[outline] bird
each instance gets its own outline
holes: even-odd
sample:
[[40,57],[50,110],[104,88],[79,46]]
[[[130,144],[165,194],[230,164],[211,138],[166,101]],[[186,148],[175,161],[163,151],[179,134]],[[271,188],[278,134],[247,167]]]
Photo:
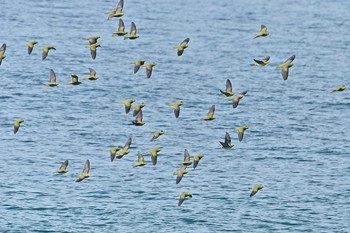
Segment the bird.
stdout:
[[289,58],[283,63],[278,66],[275,67],[278,68],[282,68],[282,74],[283,80],[287,80],[289,73],[289,68],[290,68],[295,64],[292,64],[292,63],[296,56],[294,55],[293,55]]
[[97,42],[100,37],[101,36],[92,36],[90,37],[82,38],[82,40],[88,40],[90,44],[90,45],[95,44],[97,44]]
[[118,151],[116,155],[118,155],[114,158],[120,159],[124,157],[123,156],[129,153],[129,147],[128,146],[124,146],[122,150]]
[[254,39],[258,37],[265,37],[269,35],[269,33],[267,31],[267,27],[265,25],[261,25],[261,30],[257,33],[255,35]]
[[77,177],[76,182],[80,182],[85,179],[90,177],[91,176],[89,172],[90,172],[90,161],[88,160],[86,160],[84,167],[83,172],[76,177],[76,179]]
[[190,161],[190,155],[187,149],[185,149],[184,156],[184,162],[183,162],[178,165],[183,166],[188,166],[192,164],[192,161]]
[[182,166],[179,170],[173,173],[173,175],[177,175],[176,181],[176,185],[177,184],[182,180],[183,176],[189,172],[190,171],[186,170],[187,166]]
[[189,44],[190,38],[186,38],[182,43],[181,41],[181,44],[176,46],[177,50],[177,54],[178,56],[182,56],[183,53],[186,48],[188,48],[188,44],[187,46],[188,42]]
[[108,19],[109,20],[110,20],[114,17],[121,17],[125,14],[123,13],[122,12],[124,4],[124,0],[120,0],[116,8],[117,9],[110,10],[112,11],[106,12],[109,14]]
[[176,102],[168,104],[170,106],[174,108],[174,114],[176,118],[178,118],[180,113],[180,106],[181,106],[185,103],[182,101],[178,102]]
[[160,137],[162,135],[166,133],[162,130],[159,131],[157,131],[152,133],[152,137],[150,141],[154,141]]
[[228,98],[228,100],[232,100],[233,101],[232,105],[234,109],[235,108],[238,106],[240,99],[241,99],[245,96],[241,94],[240,94],[238,95],[237,95],[231,98]]
[[6,44],[4,43],[0,48],[0,66],[2,62],[2,60],[6,58],[5,51],[6,53]]
[[56,77],[55,73],[53,69],[51,69],[50,72],[50,79],[49,83],[45,84],[42,85],[47,86],[48,86],[52,87],[60,85],[59,84],[58,82],[57,84]]
[[30,55],[31,54],[33,49],[36,44],[38,44],[38,42],[36,41],[29,41],[31,42],[27,42],[26,44],[28,48],[28,55]]
[[346,90],[346,87],[344,85],[340,85],[342,86],[339,86],[332,88],[331,92],[335,92],[342,91]]
[[252,190],[250,194],[250,197],[254,196],[257,192],[263,188],[265,187],[261,184],[258,184],[254,186],[249,188],[251,190]]
[[81,83],[80,81],[79,83],[78,76],[75,74],[71,74],[71,78],[72,78],[70,82],[66,83],[69,85],[80,85]]
[[24,119],[18,119],[13,122],[10,123],[14,125],[14,133],[15,135],[18,131],[20,127],[21,123],[25,122],[24,121]]
[[120,104],[124,104],[125,106],[125,112],[127,115],[130,111],[132,103],[136,102],[135,101],[134,99],[130,99],[122,101],[121,100]]
[[188,197],[192,198],[192,194],[189,192],[186,192],[179,194],[180,198],[178,204],[178,206],[181,206],[186,198],[187,197]]
[[96,75],[96,71],[92,68],[88,68],[90,73],[89,75],[90,76],[83,79],[84,80],[97,80],[100,78]]
[[109,151],[110,152],[110,156],[111,162],[113,162],[116,156],[116,153],[123,148],[120,147],[118,146],[111,148],[106,151]]
[[146,123],[144,122],[143,121],[143,115],[142,110],[139,110],[138,114],[136,115],[136,119],[133,121],[132,122],[133,125],[138,126],[142,126]]
[[138,162],[132,165],[133,167],[144,166],[148,164],[147,162],[144,162],[144,157],[139,151],[138,153]]
[[68,160],[65,160],[61,165],[59,168],[56,172],[57,173],[66,173],[69,171],[67,170],[68,164]]
[[112,34],[112,37],[119,36],[125,36],[128,32],[125,31],[125,27],[124,23],[122,19],[119,19],[119,23],[118,30],[117,32]]
[[151,154],[151,156],[152,164],[155,165],[157,164],[157,160],[158,152],[162,151],[161,150],[161,147],[155,147],[145,152]]
[[197,167],[199,162],[204,156],[205,155],[196,155],[194,156],[193,157],[193,162],[194,160],[193,164],[193,168],[196,168]]
[[132,22],[131,24],[130,33],[129,31],[129,36],[124,37],[124,40],[131,39],[129,40],[134,40],[140,37],[137,35],[137,31],[136,26],[134,22]]
[[220,90],[220,91],[223,95],[227,97],[229,96],[233,96],[234,94],[234,92],[232,92],[232,85],[230,80],[228,78],[226,81],[226,90],[224,91]]
[[212,105],[209,109],[209,111],[207,115],[208,116],[200,119],[203,120],[207,120],[205,121],[213,120],[215,119],[214,115],[215,111],[215,105]]
[[142,66],[143,66],[146,60],[144,59],[139,59],[141,60],[137,60],[133,62],[130,63],[135,65],[134,68],[134,74],[136,74],[140,68]]
[[95,61],[96,57],[97,48],[102,46],[99,44],[91,44],[85,47],[90,49],[92,59],[94,59]]
[[238,133],[238,137],[239,141],[242,141],[243,139],[244,134],[245,130],[249,129],[249,126],[243,125],[245,126],[243,126],[236,128],[235,127],[235,131],[239,132]]
[[39,49],[43,51],[42,54],[42,60],[45,60],[48,55],[49,51],[51,50],[55,50],[57,49],[53,46],[47,46]]
[[224,149],[229,149],[235,146],[231,143],[231,138],[228,132],[226,132],[225,137],[225,141],[223,142],[219,141],[219,142],[222,146]]
[[152,74],[153,67],[157,65],[157,64],[153,62],[153,63],[146,64],[142,65],[142,66],[146,68],[146,74],[147,78],[150,78]]
[[138,114],[141,109],[145,106],[145,103],[143,102],[141,103],[131,107],[133,110],[134,108],[133,115],[134,117]]
[[251,64],[251,66],[263,66],[267,65],[270,58],[270,56],[268,56],[266,57],[261,60],[253,59],[255,62],[255,64]]

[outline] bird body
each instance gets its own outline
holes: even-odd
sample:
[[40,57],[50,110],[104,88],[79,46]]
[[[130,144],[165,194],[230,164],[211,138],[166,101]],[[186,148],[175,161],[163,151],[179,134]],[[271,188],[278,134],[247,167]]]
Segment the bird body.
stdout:
[[142,65],[142,66],[146,68],[146,74],[147,78],[150,78],[152,74],[153,67],[157,65],[157,64],[153,62],[153,63],[146,64]]
[[138,153],[138,162],[132,165],[134,167],[144,166],[148,164],[147,162],[144,162],[144,157],[139,151]]
[[101,45],[96,43],[97,44],[91,44],[86,46],[86,48],[89,48],[90,50],[92,59],[96,59],[96,54],[98,46],[99,47],[101,47]]
[[289,58],[283,63],[278,66],[275,67],[277,68],[281,68],[282,70],[282,74],[283,80],[287,80],[288,78],[289,72],[289,68],[290,68],[295,64],[292,64],[292,63],[296,56],[294,55],[293,55]]
[[125,36],[128,32],[125,31],[125,27],[124,23],[122,19],[119,19],[119,23],[118,30],[117,32],[112,34],[112,37],[119,36]]
[[110,156],[111,162],[113,162],[116,156],[116,153],[123,148],[120,147],[118,146],[111,148],[106,151],[109,151],[110,152]]
[[125,146],[121,149],[123,150],[121,150],[116,153],[116,157],[114,158],[120,159],[124,157],[125,155],[129,153],[129,147],[127,146]]
[[261,30],[257,33],[255,35],[254,39],[258,37],[265,37],[269,35],[269,33],[267,31],[267,27],[265,25],[261,25]]
[[57,49],[53,46],[47,46],[39,49],[43,51],[42,54],[42,60],[45,60],[50,50],[55,50]]
[[255,62],[255,64],[251,64],[251,66],[263,66],[267,65],[270,58],[270,56],[266,57],[261,60],[253,59]]
[[76,177],[76,179],[77,177],[76,182],[80,182],[85,179],[90,177],[91,176],[89,172],[90,172],[90,161],[88,160],[86,160],[86,162],[84,166],[83,172]]
[[222,147],[226,149],[230,149],[235,146],[231,143],[231,138],[228,132],[226,132],[225,137],[225,141],[223,142],[219,141],[219,142],[222,146]]
[[29,41],[31,42],[27,42],[26,44],[28,48],[28,55],[30,55],[31,54],[33,49],[36,44],[38,44],[38,42],[36,41]]
[[186,170],[187,166],[182,166],[179,170],[173,173],[173,175],[177,175],[176,181],[176,185],[177,184],[182,180],[183,176],[189,172],[190,171]]
[[192,198],[192,194],[189,192],[184,192],[186,193],[182,193],[179,195],[180,197],[178,204],[178,206],[181,206],[186,198],[187,197],[188,197]]
[[161,131],[157,131],[153,133],[152,134],[152,139],[149,141],[154,141],[160,137],[162,135],[166,133],[162,130]]
[[330,92],[338,92],[346,90],[346,87],[344,85],[340,85],[342,86],[338,86],[331,89],[333,90]]
[[125,100],[119,103],[125,105],[125,112],[127,115],[130,111],[132,103],[136,102],[135,101],[134,99],[127,99],[129,100]]
[[176,47],[178,50],[177,49],[177,54],[178,56],[182,56],[183,53],[186,48],[188,48],[188,45],[187,45],[190,40],[190,38],[186,38],[181,44],[176,46]]
[[97,42],[100,37],[101,36],[90,36],[92,37],[81,38],[84,40],[88,40],[90,44],[90,45],[95,44],[97,44]]
[[250,197],[254,196],[256,193],[264,187],[262,184],[258,184],[254,186],[249,188],[251,190],[252,190],[250,194]]
[[130,64],[134,64],[135,65],[134,68],[134,74],[136,74],[140,68],[142,66],[143,66],[146,60],[145,59],[142,59],[135,61]]
[[152,164],[155,165],[157,164],[157,160],[158,152],[162,151],[161,150],[161,147],[155,147],[145,152],[151,154],[151,156]]
[[71,85],[80,85],[81,83],[80,81],[79,83],[78,76],[75,74],[71,74],[71,76],[72,80],[66,84]]
[[210,121],[215,119],[214,115],[215,111],[215,105],[212,105],[210,109],[209,107],[209,113],[208,111],[207,117],[201,118],[201,120],[203,120]]
[[193,162],[194,160],[193,164],[193,168],[196,168],[197,167],[199,162],[204,156],[205,155],[196,155],[194,156],[193,157]]
[[243,126],[236,128],[235,127],[235,131],[239,132],[238,133],[238,137],[239,141],[242,141],[243,139],[244,134],[245,130],[249,129],[249,126],[243,125],[245,126]]
[[56,77],[55,73],[53,69],[51,69],[50,72],[50,79],[49,83],[45,84],[44,85],[44,86],[48,86],[52,87],[60,85],[59,84],[58,82],[57,84]]
[[61,165],[59,168],[56,172],[57,173],[66,173],[69,171],[67,170],[68,164],[68,160],[65,160]]
[[178,102],[176,102],[168,104],[170,106],[174,108],[174,114],[176,118],[178,118],[180,113],[180,106],[181,106],[185,103],[182,101]]
[[16,120],[13,122],[10,123],[14,125],[14,133],[15,135],[18,131],[20,127],[21,123],[25,122],[24,121],[24,119],[20,119]]

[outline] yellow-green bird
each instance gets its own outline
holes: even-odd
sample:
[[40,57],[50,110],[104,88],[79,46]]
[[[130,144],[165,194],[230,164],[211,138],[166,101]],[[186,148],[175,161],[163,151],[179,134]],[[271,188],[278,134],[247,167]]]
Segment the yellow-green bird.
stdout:
[[231,138],[228,132],[226,132],[225,137],[225,141],[223,142],[219,141],[219,142],[222,146],[222,147],[226,149],[229,149],[235,146],[231,143]]
[[257,33],[255,35],[254,39],[258,37],[265,37],[269,35],[269,33],[267,31],[267,27],[265,25],[261,25],[261,30]]
[[155,62],[151,63],[150,63],[142,65],[142,66],[146,68],[146,74],[147,78],[150,78],[152,74],[153,67],[157,65],[157,63],[153,63]]
[[57,84],[56,77],[55,73],[53,69],[51,69],[50,72],[50,79],[49,83],[45,84],[42,85],[47,86],[48,86],[52,87],[60,85],[59,84],[58,82]]
[[235,128],[235,131],[238,132],[238,137],[239,141],[242,141],[243,139],[244,134],[245,130],[250,129],[248,128],[250,127],[245,125],[240,127]]
[[133,116],[135,117],[139,112],[145,105],[145,103],[143,102],[141,103],[131,107],[133,110],[134,108]]
[[89,77],[84,78],[83,80],[98,80],[99,78],[96,73],[96,71],[92,68],[88,68],[89,70]]
[[108,20],[110,20],[114,17],[121,17],[125,14],[123,12],[122,14],[124,4],[124,0],[120,0],[116,8],[108,12],[107,11],[108,15],[109,13]]
[[155,165],[157,164],[157,160],[158,152],[162,151],[161,150],[161,147],[155,147],[145,152],[151,154],[151,156],[152,164]]
[[342,86],[338,86],[331,89],[333,90],[330,92],[337,92],[346,90],[346,87],[344,85],[340,85]]
[[261,184],[258,184],[254,186],[249,188],[251,190],[252,190],[250,194],[250,197],[254,196],[257,192],[263,188],[265,187]]
[[144,122],[143,121],[143,115],[142,110],[139,110],[138,114],[136,116],[135,120],[133,121],[132,122],[133,125],[138,126],[142,126],[146,123]]
[[209,109],[209,111],[207,115],[207,117],[201,118],[201,120],[205,120],[208,121],[213,120],[215,119],[214,115],[215,111],[215,105],[212,105]]
[[125,27],[124,23],[122,19],[119,19],[119,23],[118,30],[117,32],[112,34],[112,37],[119,36],[125,36],[128,32],[125,31]]
[[290,68],[295,64],[292,64],[292,63],[296,56],[294,55],[293,55],[289,58],[283,63],[278,66],[275,67],[277,68],[281,68],[282,70],[282,74],[283,80],[287,80],[289,73],[289,68]]
[[138,153],[138,162],[132,165],[134,167],[144,166],[148,164],[144,161],[144,157],[139,151]]
[[178,206],[181,206],[186,198],[187,197],[188,197],[192,198],[192,194],[190,192],[187,192],[179,194],[180,198],[178,204]]
[[160,137],[162,135],[166,133],[162,130],[159,131],[157,131],[152,133],[152,137],[150,141],[154,141]]
[[142,59],[138,60],[130,63],[133,64],[134,64],[134,74],[136,74],[139,70],[141,66],[143,66],[146,60],[145,59]]
[[2,60],[6,58],[5,51],[6,53],[6,44],[5,43],[1,46],[0,51],[0,66],[2,62]]
[[181,106],[185,103],[182,101],[178,102],[176,102],[168,104],[170,106],[174,108],[174,114],[176,118],[178,118],[180,113],[180,106]]
[[129,36],[124,37],[124,40],[131,39],[129,40],[134,40],[140,37],[137,35],[137,31],[136,26],[134,22],[132,22],[131,24],[130,33],[129,31]]
[[173,173],[173,175],[177,175],[176,181],[176,185],[177,184],[182,180],[183,176],[189,172],[190,171],[186,170],[187,166],[182,166],[179,170]]
[[128,146],[124,146],[122,150],[118,151],[116,155],[118,155],[114,158],[120,159],[124,157],[123,156],[129,153],[129,147]]
[[82,38],[82,40],[88,40],[90,44],[90,45],[95,44],[96,44],[98,40],[100,37],[101,36],[92,36],[90,37]]
[[236,108],[238,106],[240,99],[241,99],[245,96],[242,94],[238,94],[240,95],[237,95],[232,98],[228,98],[228,100],[232,100],[233,101],[232,104],[233,108]]
[[57,173],[66,173],[69,171],[67,170],[68,164],[68,160],[65,160],[61,165],[59,168],[56,172]]
[[186,48],[188,48],[188,44],[187,46],[188,42],[189,44],[190,38],[186,38],[180,45],[176,46],[177,50],[177,54],[178,56],[182,56],[183,53]]
[[178,165],[183,166],[188,166],[192,164],[192,161],[190,161],[190,155],[187,149],[185,149],[184,156],[184,162],[183,162]]
[[77,177],[76,182],[80,182],[85,179],[90,177],[91,176],[89,172],[90,172],[90,161],[88,160],[86,160],[86,162],[84,166],[83,172],[76,177],[76,179]]
[[255,64],[251,64],[251,66],[263,66],[267,65],[270,58],[270,56],[268,56],[266,57],[261,60],[253,59],[255,62]]
[[13,122],[10,123],[14,125],[14,133],[15,135],[18,131],[20,127],[21,123],[25,122],[24,121],[24,119],[20,119],[16,120]]
[[92,59],[96,60],[94,59],[96,59],[97,48],[102,46],[99,44],[92,44],[85,47],[90,49]]
[[230,80],[228,78],[226,81],[226,90],[224,91],[220,90],[220,91],[223,95],[227,97],[229,96],[233,96],[234,94],[234,92],[232,92],[232,85]]
[[123,148],[120,147],[118,146],[111,148],[106,151],[109,151],[110,152],[110,156],[111,162],[113,162],[116,156],[116,153]]
[[71,74],[71,81],[66,84],[71,85],[80,85],[81,83],[80,81],[79,83],[78,76],[75,74]]
[[194,160],[193,164],[193,168],[196,168],[198,166],[199,162],[204,156],[205,155],[196,155],[194,156],[193,157],[193,162]]
[[51,50],[55,50],[57,49],[53,46],[47,46],[39,49],[43,51],[42,54],[42,60],[45,60],[48,55],[49,51]]
[[35,45],[39,43],[36,41],[29,41],[31,42],[27,42],[26,44],[28,48],[28,54],[29,56],[32,52]]
[[127,115],[130,111],[132,103],[136,102],[135,101],[134,99],[127,99],[129,100],[125,100],[119,103],[125,105],[125,112]]

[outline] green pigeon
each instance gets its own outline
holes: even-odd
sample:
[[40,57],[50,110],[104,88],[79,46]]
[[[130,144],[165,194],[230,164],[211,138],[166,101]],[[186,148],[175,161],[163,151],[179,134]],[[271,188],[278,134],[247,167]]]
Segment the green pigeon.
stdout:
[[176,181],[176,185],[177,184],[182,180],[183,176],[189,172],[190,171],[186,170],[187,166],[182,166],[179,170],[173,173],[173,175],[177,175]]
[[162,130],[158,131],[157,131],[153,133],[152,132],[152,137],[150,141],[154,141],[160,137],[162,135],[166,133]]
[[111,148],[106,151],[109,151],[110,152],[110,156],[111,162],[113,162],[116,156],[116,153],[123,148],[120,147],[118,146]]
[[231,138],[228,132],[226,132],[225,137],[225,141],[223,142],[219,141],[219,142],[222,146],[222,147],[226,149],[229,149],[235,146],[231,143]]
[[135,65],[134,68],[134,74],[136,74],[140,68],[142,66],[143,66],[146,60],[145,59],[142,59],[135,61],[130,64],[134,64]]
[[29,41],[31,42],[27,42],[26,44],[28,48],[28,55],[30,55],[31,54],[33,49],[36,44],[38,44],[38,42],[36,41]]
[[240,94],[238,95],[237,95],[232,98],[228,98],[228,100],[232,100],[233,102],[232,104],[233,108],[237,108],[238,105],[240,100],[241,99],[245,96],[244,95]]
[[69,171],[67,170],[68,164],[68,160],[65,160],[61,165],[59,168],[56,172],[57,173],[66,173]]
[[145,105],[143,102],[141,103],[131,107],[133,110],[134,108],[133,116],[135,117],[139,112]]
[[5,51],[6,53],[6,44],[4,43],[0,48],[0,66],[2,62],[2,60],[6,58]]
[[185,103],[182,101],[178,102],[176,102],[168,104],[170,106],[174,108],[174,114],[176,118],[178,118],[180,113],[180,106],[181,106]]
[[122,19],[119,19],[119,23],[118,30],[117,32],[112,34],[112,37],[119,36],[125,36],[128,32],[125,31],[125,27],[124,23]]
[[123,149],[117,152],[117,156],[115,158],[119,159],[123,158],[123,156],[129,153],[129,148],[130,147],[127,146],[123,147]]
[[261,184],[258,184],[254,186],[249,188],[251,190],[252,190],[250,194],[250,197],[254,196],[257,192],[263,188],[265,187]]
[[55,50],[57,49],[53,46],[47,46],[39,49],[43,51],[42,54],[42,60],[45,60],[48,55],[49,51],[51,50]]
[[190,192],[187,192],[179,194],[180,198],[178,204],[178,206],[181,206],[186,198],[187,197],[188,197],[192,198],[192,194]]
[[90,172],[90,161],[88,160],[86,160],[86,162],[84,166],[83,172],[76,177],[76,179],[77,177],[76,182],[80,182],[85,179],[90,177],[91,176],[89,172]]
[[14,125],[14,133],[15,135],[18,131],[20,127],[21,123],[25,122],[24,121],[24,119],[20,119],[16,120],[13,122],[10,123]]
[[268,56],[266,57],[261,60],[253,59],[255,62],[255,64],[251,64],[251,66],[263,66],[267,65],[270,58],[270,56]]
[[269,33],[267,31],[267,27],[265,25],[261,25],[261,30],[257,33],[255,35],[254,39],[258,37],[265,37],[269,35]]
[[139,110],[138,114],[136,115],[136,119],[133,121],[132,122],[133,125],[138,126],[142,126],[146,123],[144,122],[143,121],[143,115],[142,110]]
[[125,14],[123,12],[122,14],[124,4],[124,0],[120,0],[116,8],[117,9],[110,10],[112,11],[106,12],[109,14],[108,19],[109,20],[110,20],[114,17],[121,17]]
[[190,38],[187,38],[179,45],[175,47],[179,50],[177,50],[177,54],[178,56],[182,56],[183,53],[186,48],[188,48],[188,44],[187,46],[188,42],[189,44]]
[[134,99],[127,99],[129,100],[125,100],[119,103],[125,105],[125,112],[127,115],[130,111],[132,103],[136,102],[135,101]]
[[215,119],[214,115],[215,111],[215,105],[212,105],[209,109],[209,111],[207,115],[207,117],[201,118],[201,120],[205,120],[208,121],[213,120]]
[[129,40],[134,40],[140,37],[137,35],[137,31],[136,26],[134,22],[132,22],[131,24],[130,33],[129,31],[129,36],[124,37],[124,40],[131,39]]
[[157,64],[153,62],[153,63],[146,64],[142,65],[142,66],[146,68],[146,74],[147,78],[150,78],[152,74],[153,67],[157,65]]
[[230,80],[228,78],[226,81],[226,90],[224,91],[220,90],[220,91],[223,95],[227,97],[229,96],[233,96],[234,94],[234,92],[232,92],[232,85]]
[[48,86],[52,87],[60,85],[59,84],[58,82],[57,84],[56,77],[55,73],[53,69],[51,69],[50,72],[50,80],[48,84],[43,84],[44,86]]
[[82,38],[84,40],[88,40],[90,44],[90,45],[95,44],[97,44],[97,42],[100,37],[101,36],[90,36],[92,37]]
[[346,90],[346,87],[344,85],[340,85],[342,86],[338,86],[331,89],[333,90],[330,92],[338,92]]
[[192,162],[190,160],[190,155],[187,149],[185,149],[184,156],[184,162],[183,162],[178,165],[183,166],[188,166],[192,164]]
[[152,164],[155,165],[157,164],[157,160],[158,152],[162,151],[161,150],[161,147],[155,147],[145,152],[151,154],[151,156]]
[[244,134],[245,130],[249,129],[249,126],[243,125],[245,126],[243,126],[236,128],[235,127],[235,131],[239,132],[238,133],[238,137],[239,141],[242,141],[243,139]]
[[193,162],[194,160],[193,164],[193,168],[196,168],[197,167],[199,162],[204,156],[205,155],[196,155],[194,156],[193,157]]
[[85,47],[90,49],[92,59],[94,59],[95,61],[96,57],[97,48],[102,46],[99,44],[92,44]]
[[81,83],[80,81],[79,83],[78,76],[75,74],[71,74],[71,76],[72,80],[66,84],[71,85],[80,85]]
[[96,71],[92,68],[88,68],[89,70],[89,74],[90,72],[89,77],[84,78],[83,80],[97,80],[100,78],[96,75]]
[[134,167],[144,166],[148,164],[145,162],[144,161],[144,157],[139,151],[138,154],[138,162],[132,165]]
[[282,74],[283,80],[287,80],[289,73],[289,68],[290,68],[295,64],[292,64],[292,63],[296,56],[294,55],[293,55],[289,58],[283,63],[278,66],[275,67],[277,68],[281,68],[282,70]]

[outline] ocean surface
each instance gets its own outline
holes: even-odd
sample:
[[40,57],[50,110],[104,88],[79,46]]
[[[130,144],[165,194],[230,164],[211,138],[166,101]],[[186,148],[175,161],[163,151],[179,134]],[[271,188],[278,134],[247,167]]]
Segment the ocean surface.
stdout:
[[[118,28],[118,19],[107,20],[107,11],[117,6],[117,1],[44,0],[1,0],[0,5],[0,44],[7,43],[6,57],[0,67],[0,232],[245,232],[350,232],[350,98],[349,91],[330,93],[331,88],[340,85],[349,86],[350,22],[348,1],[314,1],[176,0],[125,0],[123,19],[128,32],[132,21],[136,24],[140,38],[132,41],[110,36]],[[144,127],[131,126],[132,113],[126,114],[120,101],[131,98],[146,104],[143,110]],[[192,155],[205,154],[197,168],[188,167],[189,172],[178,185],[173,174],[183,160],[184,148]],[[231,80],[234,92],[249,91],[236,109],[219,91],[225,89],[226,78]],[[133,140],[130,153],[120,160],[110,161],[108,148],[124,144],[130,135]],[[147,80],[144,67],[134,76],[131,62],[143,58],[156,63],[151,78]],[[81,79],[88,76],[88,67],[94,68],[100,78],[96,81],[84,81],[78,86],[65,85],[73,72]],[[101,35],[96,61],[92,59],[82,37]],[[281,71],[274,68],[293,54],[297,55],[287,81],[282,80]],[[87,158],[91,161],[91,177],[79,183],[75,183],[75,176],[81,172]],[[163,147],[156,166],[152,165],[146,151],[157,146]],[[224,140],[225,132],[229,132],[235,145],[231,150],[221,149],[219,142]],[[175,46],[186,38],[190,38],[189,47],[181,57],[177,57]],[[55,71],[60,85],[56,88],[42,86],[49,81],[50,69]],[[271,55],[269,66],[252,68],[253,58],[259,59]],[[184,100],[179,119],[174,117],[173,109],[166,104]],[[206,115],[211,104],[216,106],[215,120],[207,122],[198,120]],[[49,52],[48,58],[42,62],[39,48],[53,44],[57,50]],[[148,166],[133,168],[138,151],[144,154]],[[249,125],[242,142],[239,142],[234,127]],[[53,174],[65,159],[70,160],[67,174]],[[188,191],[194,195],[178,207],[178,194]],[[268,37],[253,39],[264,23],[270,33]],[[251,198],[249,187],[262,182],[264,188]],[[12,121],[19,118],[26,119],[14,136]],[[29,57],[25,43],[32,40],[39,42]],[[167,133],[151,143],[151,132],[163,130]]]

